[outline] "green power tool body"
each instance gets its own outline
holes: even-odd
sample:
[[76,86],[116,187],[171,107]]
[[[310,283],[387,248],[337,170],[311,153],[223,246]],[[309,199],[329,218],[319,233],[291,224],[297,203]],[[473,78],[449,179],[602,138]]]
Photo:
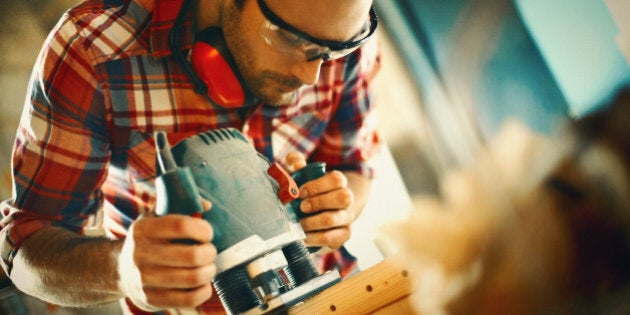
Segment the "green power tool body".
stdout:
[[[156,155],[160,173],[156,180],[156,214],[163,215],[174,213],[193,215],[207,220],[214,229],[213,243],[218,252],[216,263],[217,269],[214,286],[227,312],[231,314],[267,314],[282,313],[289,307],[311,296],[340,281],[338,271],[329,271],[320,275],[315,266],[303,241],[305,237],[298,220],[303,215],[299,211],[297,183],[293,180],[312,175],[295,172],[292,177],[277,163],[271,163],[255,149],[237,129],[226,128],[207,131],[185,139],[171,148],[164,132],[159,131],[155,133]],[[212,210],[204,212],[201,206],[201,197],[212,202]]]

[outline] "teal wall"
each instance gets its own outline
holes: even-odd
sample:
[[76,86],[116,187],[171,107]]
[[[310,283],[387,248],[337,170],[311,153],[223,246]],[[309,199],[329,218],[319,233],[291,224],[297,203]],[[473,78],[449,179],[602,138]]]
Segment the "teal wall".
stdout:
[[[630,69],[616,41],[620,31],[605,1],[601,0],[517,0],[516,2],[524,22],[538,46],[559,87],[568,103],[571,115],[578,117],[591,111],[608,98],[620,84],[630,83]],[[630,19],[630,13],[625,16]]]

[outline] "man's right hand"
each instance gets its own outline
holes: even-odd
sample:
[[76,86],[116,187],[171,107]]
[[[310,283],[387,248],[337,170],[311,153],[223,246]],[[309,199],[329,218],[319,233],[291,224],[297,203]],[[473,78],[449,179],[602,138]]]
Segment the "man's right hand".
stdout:
[[[174,214],[158,217],[149,214],[140,216],[130,227],[118,259],[119,285],[122,292],[137,306],[148,311],[155,311],[166,308],[188,308],[197,306],[212,297],[212,288],[211,283],[216,273],[215,261],[217,254],[216,248],[211,242],[213,231],[211,225],[203,219]],[[193,241],[193,244],[174,241],[183,239]]]

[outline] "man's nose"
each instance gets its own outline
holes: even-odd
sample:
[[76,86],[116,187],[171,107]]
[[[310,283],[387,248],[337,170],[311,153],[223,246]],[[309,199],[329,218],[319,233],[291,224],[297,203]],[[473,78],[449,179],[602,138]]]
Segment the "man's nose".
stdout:
[[320,58],[310,61],[306,61],[294,64],[292,68],[292,74],[300,80],[307,85],[314,85],[318,80],[320,72],[321,65],[324,61]]

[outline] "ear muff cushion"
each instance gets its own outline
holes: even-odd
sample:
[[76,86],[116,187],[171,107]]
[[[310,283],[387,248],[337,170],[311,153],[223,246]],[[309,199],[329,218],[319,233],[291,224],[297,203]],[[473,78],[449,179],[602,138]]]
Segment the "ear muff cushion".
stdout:
[[193,69],[200,80],[206,84],[208,97],[215,103],[220,106],[231,108],[240,107],[247,103],[251,102],[253,98],[244,86],[233,60],[227,48],[220,29],[216,28],[211,28],[205,30],[198,34],[197,39],[193,47],[191,55],[191,61]]

